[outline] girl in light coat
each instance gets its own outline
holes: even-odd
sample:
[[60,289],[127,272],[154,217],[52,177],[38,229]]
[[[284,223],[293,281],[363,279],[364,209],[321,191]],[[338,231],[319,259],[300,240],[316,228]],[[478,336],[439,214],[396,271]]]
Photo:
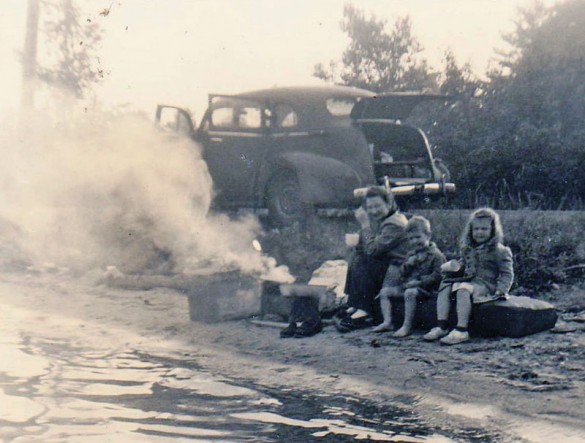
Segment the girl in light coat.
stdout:
[[[505,298],[512,285],[514,277],[512,251],[502,244],[503,238],[503,231],[499,215],[493,210],[489,208],[482,208],[472,212],[464,229],[460,242],[461,254],[459,260],[452,260],[444,264],[441,269],[446,274],[442,281],[437,301],[437,309],[438,325],[425,335],[424,339],[430,341],[440,339],[442,344],[453,345],[469,340],[468,326],[473,304],[483,303]],[[449,332],[447,326],[450,307],[450,300],[452,296],[456,298],[457,322],[456,328]]]

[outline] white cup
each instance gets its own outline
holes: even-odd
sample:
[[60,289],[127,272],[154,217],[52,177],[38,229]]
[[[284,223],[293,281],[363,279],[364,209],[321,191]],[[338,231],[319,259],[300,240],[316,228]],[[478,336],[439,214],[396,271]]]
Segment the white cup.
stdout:
[[461,269],[461,265],[458,260],[450,260],[445,263],[441,266],[441,270],[445,272],[456,272],[460,270]]
[[359,241],[359,234],[357,233],[346,233],[345,236],[345,241],[346,245],[350,247],[354,247],[358,245]]

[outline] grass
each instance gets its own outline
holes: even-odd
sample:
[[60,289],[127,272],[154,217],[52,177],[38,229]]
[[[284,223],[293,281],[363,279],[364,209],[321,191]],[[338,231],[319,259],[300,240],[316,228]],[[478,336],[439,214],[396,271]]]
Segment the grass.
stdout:
[[[538,291],[549,288],[554,283],[566,281],[571,277],[567,271],[568,266],[585,263],[585,238],[582,233],[585,225],[585,211],[552,211],[519,210],[515,211],[499,211],[504,228],[505,242],[512,250],[514,254],[516,279],[515,284],[516,292],[520,288],[531,291]],[[298,225],[278,231],[268,231],[262,240],[265,251],[275,257],[279,263],[287,264],[300,281],[307,281],[313,270],[326,260],[347,258],[348,251],[344,244],[344,233],[357,231],[357,224],[350,218],[320,218],[309,222],[305,226]],[[415,210],[411,212],[427,217],[431,222],[434,240],[442,251],[449,257],[456,256],[459,235],[471,211],[467,210]]]

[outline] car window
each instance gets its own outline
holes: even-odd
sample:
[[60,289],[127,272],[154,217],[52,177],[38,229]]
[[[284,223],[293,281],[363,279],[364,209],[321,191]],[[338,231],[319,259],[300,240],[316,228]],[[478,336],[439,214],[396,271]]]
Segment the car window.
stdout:
[[211,114],[211,123],[213,127],[217,128],[228,129],[232,129],[235,127],[234,120],[234,109],[231,107],[221,107],[213,110]]
[[261,128],[262,124],[262,110],[258,107],[243,107],[238,110],[238,127],[241,129],[257,129]]
[[210,128],[224,130],[240,130],[245,131],[261,129],[265,119],[263,115],[264,110],[263,106],[250,100],[233,97],[219,96],[215,96],[212,105],[212,109],[209,115]]
[[298,126],[298,118],[297,114],[294,110],[290,105],[281,103],[275,106],[275,116],[276,126],[280,128],[290,128]]
[[179,113],[177,121],[177,131],[184,134],[188,134],[192,131],[191,127],[191,123],[186,116],[181,113]]
[[347,97],[331,97],[326,100],[326,106],[329,113],[334,116],[349,116],[354,105],[355,105],[356,101],[355,99]]

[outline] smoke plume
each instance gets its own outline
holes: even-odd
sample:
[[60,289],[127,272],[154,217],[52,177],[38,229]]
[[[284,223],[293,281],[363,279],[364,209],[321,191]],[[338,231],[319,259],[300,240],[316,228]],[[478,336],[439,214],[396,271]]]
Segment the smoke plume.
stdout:
[[99,267],[115,266],[126,273],[191,273],[205,267],[261,274],[275,271],[275,262],[252,248],[252,243],[260,229],[256,220],[250,217],[234,221],[225,215],[209,213],[212,196],[212,182],[198,147],[190,140],[163,133],[144,117],[133,114],[117,115],[110,113],[85,111],[71,117],[56,119],[48,115],[37,114],[9,123],[0,134],[3,161],[0,167],[0,228],[3,262],[20,260],[35,266],[45,263],[81,272]]

